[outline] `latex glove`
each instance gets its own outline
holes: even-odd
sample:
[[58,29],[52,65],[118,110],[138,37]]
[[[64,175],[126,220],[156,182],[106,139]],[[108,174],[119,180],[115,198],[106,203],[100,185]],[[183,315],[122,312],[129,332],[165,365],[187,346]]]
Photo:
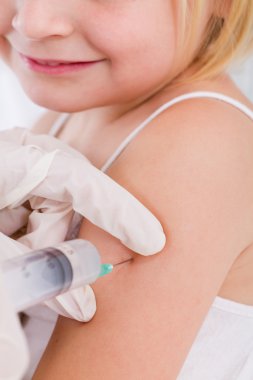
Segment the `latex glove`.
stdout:
[[[27,224],[27,234],[17,240],[33,249],[38,249],[59,243],[64,241],[75,211],[120,240],[126,246],[132,250],[143,255],[150,255],[161,251],[165,243],[165,237],[160,222],[136,198],[105,174],[96,168],[82,155],[59,140],[47,135],[35,135],[25,128],[16,128],[0,133],[0,211],[0,230],[9,235],[13,234],[17,229]],[[96,310],[95,296],[90,286],[72,290],[45,303],[60,314],[82,321],[87,321],[92,318]],[[29,200],[32,211],[25,208],[24,203]],[[74,231],[73,238],[77,236],[78,228]],[[78,227],[79,218],[76,225],[72,223],[72,227]]]
[[[28,212],[23,205],[28,199],[34,212],[30,215],[28,229],[33,231],[20,241],[35,249],[47,246],[49,241],[56,243],[54,226],[59,231],[59,221],[64,213],[70,219],[70,214],[73,209],[93,223],[117,238],[126,246],[132,250],[143,255],[150,255],[161,251],[165,244],[165,236],[161,224],[148,209],[143,206],[136,198],[112,179],[91,164],[87,158],[57,139],[47,135],[34,135],[29,130],[22,128],[16,128],[0,133],[0,208],[5,214],[5,221],[1,223],[2,218],[0,213],[0,229],[9,234],[15,224],[22,224],[27,218]],[[63,241],[65,237],[67,224],[62,225],[61,235],[58,240]],[[14,213],[9,214],[6,208],[10,209],[17,208]],[[42,229],[44,234],[47,233],[47,242],[42,234]],[[17,223],[17,219],[21,220],[21,223]],[[14,214],[16,221],[12,220]],[[21,213],[18,218],[16,213]]]
[[[9,300],[8,294],[5,292],[1,269],[1,264],[0,267],[0,340],[0,380],[21,380],[27,369],[29,364],[29,351],[26,339],[21,325],[18,316],[15,311],[13,306]],[[17,248],[18,244],[0,233],[1,260],[10,257],[10,252],[14,255],[20,252],[21,248]]]

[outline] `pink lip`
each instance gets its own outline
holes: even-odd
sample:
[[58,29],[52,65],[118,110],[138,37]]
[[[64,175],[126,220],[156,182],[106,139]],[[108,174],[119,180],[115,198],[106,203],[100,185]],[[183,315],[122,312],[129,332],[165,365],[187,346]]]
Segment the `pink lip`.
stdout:
[[[82,69],[87,68],[101,61],[79,62],[60,63],[56,66],[51,66],[46,64],[42,64],[30,57],[26,56],[21,53],[19,53],[19,55],[28,68],[29,67],[33,71],[52,75],[60,75],[77,71]],[[57,63],[60,61],[45,60],[45,61],[53,63]]]

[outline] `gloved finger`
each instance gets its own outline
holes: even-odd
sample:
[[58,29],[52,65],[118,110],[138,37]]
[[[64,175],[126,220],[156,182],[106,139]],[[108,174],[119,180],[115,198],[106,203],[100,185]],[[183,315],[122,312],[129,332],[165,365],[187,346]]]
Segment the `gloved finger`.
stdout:
[[[43,156],[35,167],[23,167],[19,168],[19,172],[23,170],[27,174],[15,188],[8,192],[4,191],[5,195],[0,202],[0,207],[15,206],[21,204],[33,195],[61,202],[73,204],[73,209],[98,226],[119,239],[126,246],[136,252],[145,255],[150,255],[161,251],[165,244],[166,239],[161,225],[155,216],[127,191],[105,174],[93,166],[85,157],[79,158],[68,153],[58,151],[54,151],[46,155],[41,152],[38,147],[26,146],[31,150],[29,152],[25,151],[27,155],[26,162],[28,158],[34,162],[38,161],[38,155]],[[16,153],[17,148],[12,152],[12,155]],[[10,170],[6,174],[7,178]],[[34,151],[30,152],[33,147]]]
[[14,209],[5,208],[2,210],[0,210],[0,231],[6,235],[10,236],[12,235],[23,227],[27,225],[29,216],[31,212],[31,211],[26,208],[26,207],[22,205]]
[[[22,204],[29,199],[29,192],[33,189],[45,179],[51,166],[55,156],[60,151],[56,150],[46,154],[40,147],[31,145],[27,146],[23,146],[0,140],[0,195],[1,193],[0,202],[0,209],[4,209],[5,207],[14,208]],[[19,203],[17,202],[23,200]]]
[[[46,135],[34,135],[25,128],[13,128],[15,129],[4,131],[0,131],[0,190],[1,195],[0,202],[0,210],[6,207],[13,208],[19,206],[30,198],[29,193],[45,179],[52,164],[56,153],[60,156],[66,152],[72,159],[71,163],[73,163],[73,158],[75,157],[83,160],[89,162],[82,154],[61,141]],[[72,168],[68,165],[65,169],[69,172]],[[29,145],[21,145],[26,143]]]
[[4,261],[23,254],[31,251],[31,249],[27,246],[11,238],[0,232],[0,245],[1,249],[0,260],[0,264]]
[[81,322],[87,322],[91,320],[95,314],[96,310],[96,302],[95,295],[92,288],[88,285],[86,286],[73,289],[65,293],[59,295],[51,300],[45,301],[44,304],[45,304],[57,313],[66,317],[71,318],[77,320]]
[[73,215],[72,205],[62,202],[50,201],[52,200],[36,197],[30,199],[31,206],[34,210],[30,213],[28,221],[26,234],[17,239],[17,241],[33,250],[51,246],[60,243],[65,240]]
[[1,310],[0,317],[0,379],[17,380],[21,380],[29,365],[29,350],[26,339],[19,320],[13,306],[9,300],[8,295],[4,290],[4,284],[2,280],[1,270],[0,272],[0,306]]
[[83,156],[81,153],[62,141],[54,137],[47,134],[36,134],[27,128],[21,127],[13,127],[13,128],[5,130],[0,131],[0,140],[19,145],[30,145],[40,147],[43,151],[47,152],[51,152],[57,149],[70,154],[74,157],[83,158]]
[[[139,201],[129,192],[118,184],[118,183],[95,167],[88,161],[76,159],[64,153],[58,153],[48,172],[47,178],[31,192],[34,195],[62,202],[68,202],[73,205],[73,209],[91,222],[120,240],[125,246],[138,253],[144,255],[151,255],[161,251],[165,244],[166,238],[161,224],[155,216]],[[70,171],[65,169],[69,167],[73,169]]]

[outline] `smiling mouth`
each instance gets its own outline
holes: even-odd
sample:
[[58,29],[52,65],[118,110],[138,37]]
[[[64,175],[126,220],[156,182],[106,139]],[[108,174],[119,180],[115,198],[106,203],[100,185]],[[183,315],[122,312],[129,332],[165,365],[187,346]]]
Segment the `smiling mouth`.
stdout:
[[21,53],[18,54],[25,60],[33,61],[34,62],[41,65],[47,66],[51,66],[53,67],[62,65],[81,64],[87,64],[91,63],[98,62],[98,60],[82,61],[75,61],[59,60],[43,59],[27,56]]
[[72,62],[68,61],[53,60],[41,59],[27,56],[19,52],[19,55],[21,59],[29,69],[36,72],[55,75],[61,74],[65,74],[82,69],[90,67],[100,62],[104,61],[104,59],[99,60],[85,61],[81,62],[77,61]]
[[33,59],[33,61],[41,65],[47,66],[51,66],[53,67],[63,65],[69,65],[75,63],[85,63],[83,62],[67,62],[69,63],[65,62],[52,62],[48,61],[36,60]]

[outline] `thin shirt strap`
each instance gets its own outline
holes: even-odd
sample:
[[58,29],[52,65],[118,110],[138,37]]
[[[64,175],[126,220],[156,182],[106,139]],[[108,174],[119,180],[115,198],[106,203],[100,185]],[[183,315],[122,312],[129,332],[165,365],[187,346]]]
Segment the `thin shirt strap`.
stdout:
[[[192,92],[177,97],[167,102],[156,110],[133,131],[123,141],[116,150],[106,162],[100,170],[104,172],[109,168],[127,146],[142,129],[147,125],[157,116],[164,111],[172,106],[185,100],[197,98],[210,98],[219,100],[230,104],[242,112],[247,116],[253,121],[253,112],[247,107],[245,105],[234,99],[219,93],[211,92]],[[67,235],[66,240],[77,238],[83,218],[83,217],[75,211],[74,217],[72,221]],[[60,125],[63,119],[65,121],[66,114],[59,122]],[[57,129],[57,127],[54,128]]]
[[53,124],[48,134],[52,136],[56,136],[59,132],[67,120],[70,116],[72,114],[64,113],[60,115]]
[[197,92],[193,92],[181,95],[167,102],[156,110],[133,131],[126,137],[116,150],[106,162],[100,170],[106,172],[107,170],[118,157],[127,146],[141,130],[145,127],[160,114],[164,111],[176,104],[186,100],[200,98],[210,98],[222,101],[229,104],[233,106],[243,113],[253,121],[253,111],[246,106],[242,103],[232,98],[227,96],[220,93],[204,91]]

